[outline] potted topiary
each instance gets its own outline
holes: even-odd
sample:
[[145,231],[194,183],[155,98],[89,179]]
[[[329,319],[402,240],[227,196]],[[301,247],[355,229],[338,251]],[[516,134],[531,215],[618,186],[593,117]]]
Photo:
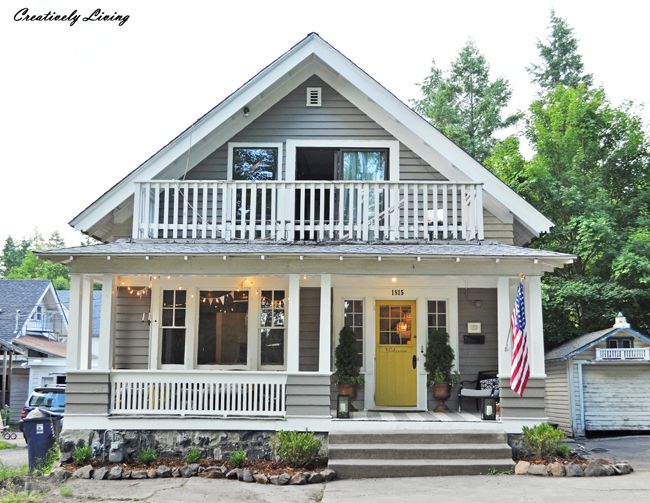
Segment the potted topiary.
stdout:
[[451,374],[451,370],[455,357],[454,352],[449,343],[449,334],[441,330],[432,330],[428,336],[427,350],[425,354],[425,369],[428,374],[428,385],[433,387],[433,397],[440,402],[434,411],[438,412],[450,411],[444,402],[450,397],[452,387],[456,385],[460,379],[460,373],[457,371]]
[[356,339],[352,327],[345,325],[339,333],[339,342],[335,352],[335,367],[336,369],[334,382],[339,388],[339,394],[343,394],[350,395],[351,399],[356,398],[356,386],[364,384],[364,378],[360,374],[360,370],[361,366],[356,348]]

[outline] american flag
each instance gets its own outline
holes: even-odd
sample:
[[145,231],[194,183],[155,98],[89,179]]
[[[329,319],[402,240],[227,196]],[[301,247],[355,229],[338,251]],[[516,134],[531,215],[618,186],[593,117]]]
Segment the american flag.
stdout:
[[526,322],[523,289],[523,278],[520,282],[517,296],[512,315],[511,320],[513,344],[511,377],[511,389],[523,397],[524,391],[530,375],[530,371],[528,357],[528,345],[526,329]]

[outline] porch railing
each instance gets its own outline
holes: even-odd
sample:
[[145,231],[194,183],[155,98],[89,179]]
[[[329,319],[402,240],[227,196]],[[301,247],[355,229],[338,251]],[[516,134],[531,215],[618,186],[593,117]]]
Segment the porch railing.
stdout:
[[641,360],[650,361],[650,348],[614,348],[602,349],[596,348],[596,361],[609,360]]
[[169,415],[272,416],[284,416],[286,411],[285,395],[287,376],[281,373],[249,372],[151,371],[120,371],[112,370],[111,377],[110,413],[117,414],[146,415],[150,414]]
[[175,238],[273,240],[284,241],[309,240],[351,240],[366,241],[412,239],[429,241],[454,239],[483,240],[482,184],[447,182],[367,182],[325,181],[314,182],[186,181],[136,182],[134,201],[133,239],[162,239]]

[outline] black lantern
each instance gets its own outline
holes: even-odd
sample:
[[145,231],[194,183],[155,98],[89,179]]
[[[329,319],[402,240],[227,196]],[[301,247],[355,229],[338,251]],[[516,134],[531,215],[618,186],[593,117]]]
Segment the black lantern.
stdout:
[[350,395],[344,394],[338,394],[337,397],[337,418],[350,418]]
[[496,403],[497,399],[494,397],[483,398],[482,411],[481,416],[482,420],[496,420]]

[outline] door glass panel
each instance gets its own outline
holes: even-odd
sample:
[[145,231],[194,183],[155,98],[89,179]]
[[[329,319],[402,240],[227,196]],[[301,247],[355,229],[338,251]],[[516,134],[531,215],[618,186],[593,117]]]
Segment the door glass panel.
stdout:
[[412,310],[411,306],[397,306],[380,306],[380,316],[379,323],[380,335],[379,333],[380,344],[401,345],[412,345]]

